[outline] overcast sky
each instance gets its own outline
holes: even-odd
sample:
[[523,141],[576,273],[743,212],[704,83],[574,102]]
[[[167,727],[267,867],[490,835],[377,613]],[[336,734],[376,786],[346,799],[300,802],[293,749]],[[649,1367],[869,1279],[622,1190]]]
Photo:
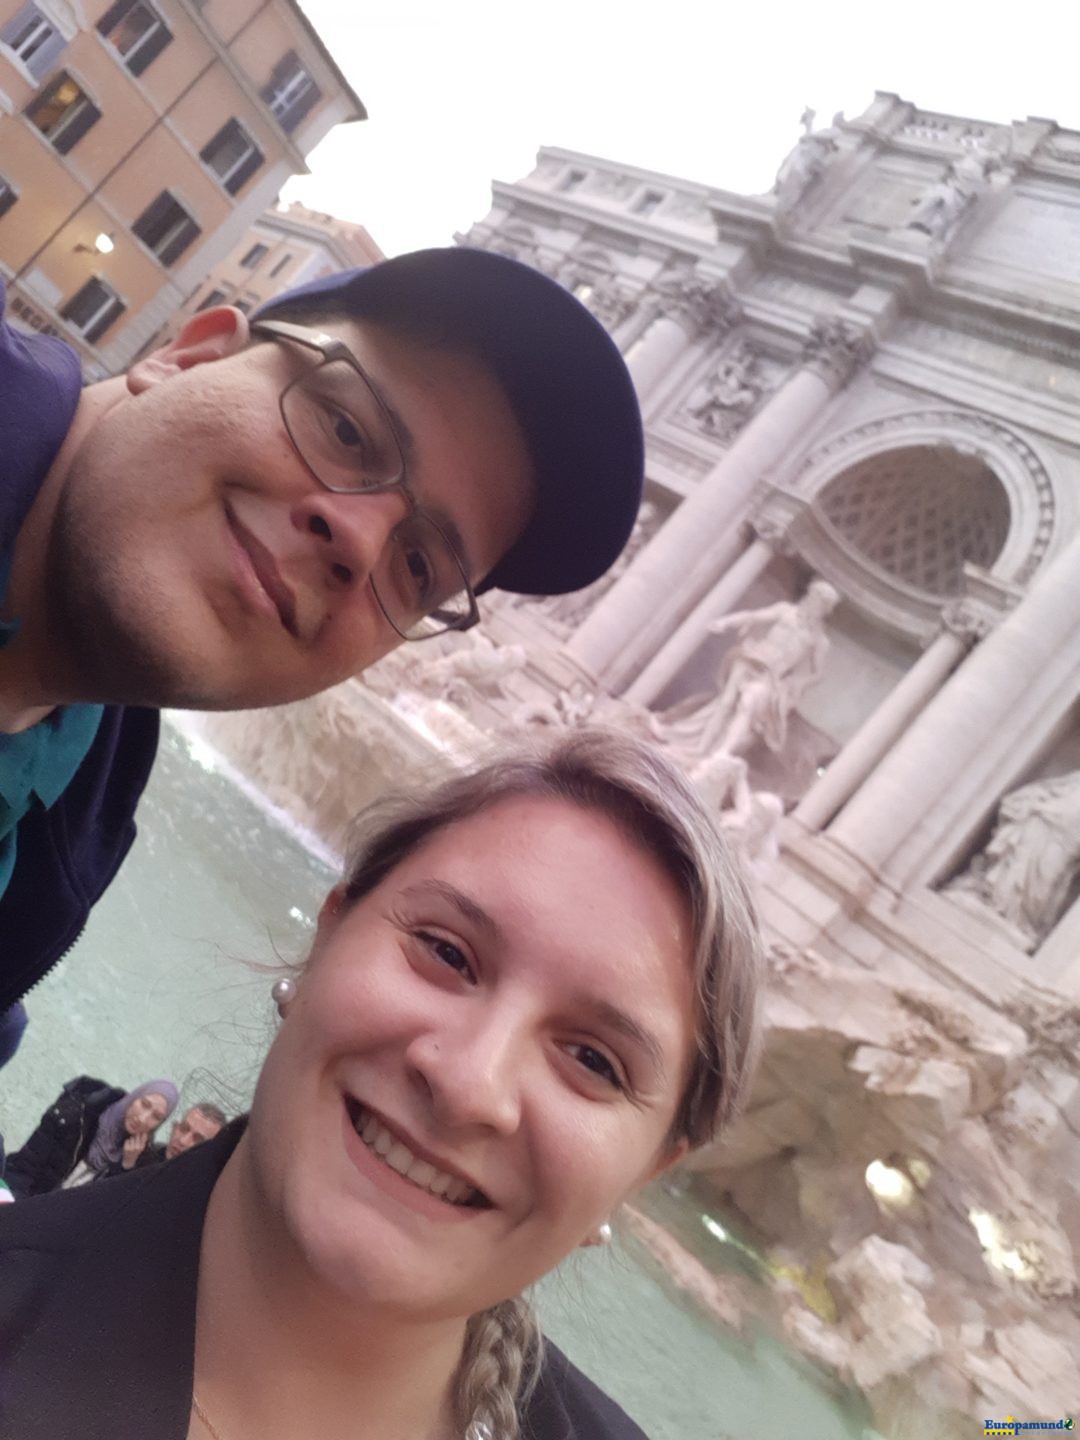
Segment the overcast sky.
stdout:
[[388,254],[448,241],[489,210],[491,179],[515,180],[530,172],[538,147],[553,144],[751,194],[769,188],[779,162],[797,138],[800,111],[810,104],[823,125],[839,110],[858,115],[878,90],[893,91],[921,107],[1000,122],[1037,114],[1080,129],[1080,7],[1075,0],[975,3],[970,0],[825,0],[797,5],[788,0],[656,0],[545,0],[303,0],[303,6],[369,111],[368,121],[336,128],[308,159],[312,174],[289,182],[283,196],[364,224]]

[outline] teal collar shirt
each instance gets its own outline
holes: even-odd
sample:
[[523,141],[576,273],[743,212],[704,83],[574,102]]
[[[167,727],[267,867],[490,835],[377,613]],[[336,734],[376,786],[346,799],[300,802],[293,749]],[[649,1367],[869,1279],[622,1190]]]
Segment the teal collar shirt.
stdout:
[[[50,808],[63,794],[94,741],[104,708],[99,705],[77,704],[58,708],[37,724],[17,734],[0,733],[0,896],[8,886],[15,863],[18,823],[35,803]],[[0,603],[6,591],[12,555],[0,555]],[[18,620],[0,623],[0,649],[6,646],[18,631]]]

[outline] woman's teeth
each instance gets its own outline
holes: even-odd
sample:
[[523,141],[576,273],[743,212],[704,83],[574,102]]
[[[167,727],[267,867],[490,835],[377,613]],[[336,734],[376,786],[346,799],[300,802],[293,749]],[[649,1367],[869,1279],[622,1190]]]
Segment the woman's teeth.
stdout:
[[478,1206],[485,1203],[484,1198],[478,1190],[459,1178],[438,1170],[428,1162],[416,1156],[367,1111],[361,1109],[354,1113],[353,1121],[355,1130],[366,1146],[374,1152],[399,1174],[417,1186],[454,1205]]

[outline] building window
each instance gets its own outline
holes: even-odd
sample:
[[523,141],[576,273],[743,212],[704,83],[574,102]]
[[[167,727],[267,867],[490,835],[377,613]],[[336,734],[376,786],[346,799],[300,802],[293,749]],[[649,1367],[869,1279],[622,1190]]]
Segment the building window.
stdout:
[[240,262],[243,267],[251,269],[255,268],[268,252],[269,248],[266,244],[260,243],[256,243],[249,249]]
[[248,179],[263,162],[264,156],[238,121],[230,119],[215,135],[200,152],[200,157],[217,176],[229,194],[236,194]]
[[49,69],[66,44],[66,39],[53,22],[34,4],[28,4],[21,9],[12,20],[0,28],[0,40],[26,67],[34,79],[40,79]]
[[632,213],[642,216],[650,216],[657,209],[664,199],[664,194],[655,190],[645,190],[632,205]]
[[289,134],[293,131],[321,98],[321,91],[304,67],[296,53],[290,50],[275,67],[267,84],[260,93],[283,129]]
[[7,181],[0,177],[0,218],[14,205],[18,197],[18,191]]
[[220,305],[225,299],[225,292],[216,288],[212,288],[196,308],[200,311]]
[[576,169],[571,169],[560,179],[557,189],[563,193],[569,193],[579,188],[584,182],[586,178],[586,172]]
[[157,257],[164,266],[172,265],[202,231],[185,209],[169,191],[163,191],[144,211],[132,227],[134,233]]
[[110,42],[134,75],[141,75],[174,37],[153,6],[143,0],[118,0],[105,13],[97,23],[98,32]]
[[124,311],[126,307],[111,288],[98,277],[94,277],[83,286],[61,310],[61,317],[82,334],[88,342],[95,343]]
[[286,254],[279,259],[271,269],[269,273],[269,278],[276,278],[285,268],[292,261],[293,257],[290,252],[286,252]]
[[66,154],[100,117],[101,112],[69,74],[62,70],[27,107],[26,114],[32,122],[60,153]]

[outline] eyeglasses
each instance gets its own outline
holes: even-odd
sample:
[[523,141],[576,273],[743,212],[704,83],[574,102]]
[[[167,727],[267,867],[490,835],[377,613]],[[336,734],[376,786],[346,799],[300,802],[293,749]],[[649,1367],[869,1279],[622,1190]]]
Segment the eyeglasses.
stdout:
[[479,621],[477,602],[457,549],[437,522],[419,504],[409,488],[401,442],[392,417],[346,344],[324,333],[283,321],[254,321],[251,332],[296,343],[318,353],[322,358],[291,381],[279,396],[281,414],[294,447],[316,480],[331,492],[364,495],[399,491],[407,498],[411,512],[394,530],[369,576],[373,593],[387,621],[406,641],[422,640],[452,630],[466,630]]

